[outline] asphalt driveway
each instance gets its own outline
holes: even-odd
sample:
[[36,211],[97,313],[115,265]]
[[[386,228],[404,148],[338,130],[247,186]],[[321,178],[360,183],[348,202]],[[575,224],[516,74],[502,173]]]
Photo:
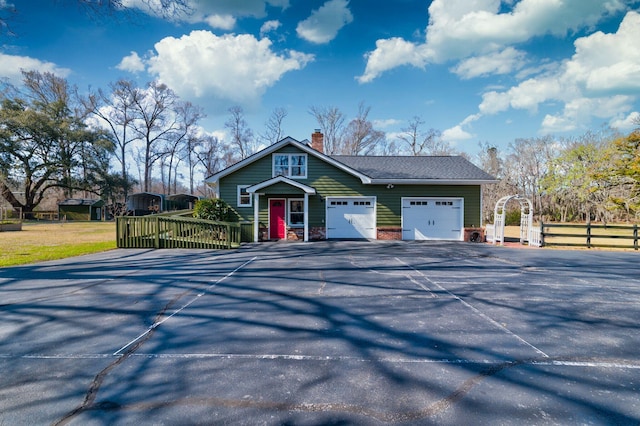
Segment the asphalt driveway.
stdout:
[[250,244],[235,251],[179,250],[117,250],[95,255],[0,270],[0,424],[268,424],[640,424],[640,254],[634,252],[576,251],[507,248],[468,243],[339,241],[335,242]]

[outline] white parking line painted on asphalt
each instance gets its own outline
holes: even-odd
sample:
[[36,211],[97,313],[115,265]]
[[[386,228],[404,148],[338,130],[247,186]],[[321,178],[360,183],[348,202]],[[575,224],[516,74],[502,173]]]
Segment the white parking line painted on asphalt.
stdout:
[[552,366],[574,367],[640,369],[640,362],[632,360],[582,360],[550,359],[547,355],[539,359],[516,360],[463,359],[459,358],[412,358],[408,359],[395,357],[384,357],[368,358],[344,356],[333,356],[289,354],[249,354],[213,353],[153,354],[137,353],[133,357],[180,359],[234,359],[312,361],[343,361],[367,363],[414,364],[470,364],[487,365],[506,364]]
[[418,358],[408,359],[393,357],[365,358],[360,357],[287,354],[235,354],[227,353],[155,354],[135,353],[134,357],[178,359],[234,359],[312,361],[344,361],[368,363],[413,364],[468,364],[489,365],[506,364],[573,367],[633,369],[640,369],[640,362],[632,360],[599,361],[595,360],[568,360],[564,359],[554,360],[545,355],[542,359],[516,360],[502,360],[449,358]]
[[[365,358],[361,357],[288,354],[248,354],[226,353],[188,353],[174,354],[136,353],[131,355],[133,357],[153,359],[191,359],[232,360],[236,359],[249,360],[315,361],[322,362],[326,361],[368,363],[411,364],[439,364],[462,365],[500,365],[505,364],[559,367],[602,368],[635,370],[640,369],[640,362],[633,360],[625,360],[621,359],[613,360],[580,360],[554,359],[548,358],[521,360],[500,360],[449,358],[416,358],[408,359],[393,357]],[[94,359],[108,359],[120,356],[113,354],[31,354],[22,355],[0,354],[0,359],[69,360]]]
[[530,347],[540,355],[546,358],[550,357],[546,353],[541,350],[501,324],[482,312],[455,294],[443,287],[435,281],[431,279],[421,271],[408,264],[402,260],[396,257],[395,260],[418,273],[430,283],[437,287],[442,291],[448,294],[468,308],[472,310],[481,317],[490,323],[518,340],[524,344]]
[[189,301],[166,317],[159,321],[157,321],[153,324],[144,332],[113,353],[113,355],[120,355],[129,347],[137,342],[151,332],[156,328],[167,321],[171,318],[176,315],[195,302],[199,298],[206,294],[211,289],[221,282],[230,277],[235,273],[257,259],[256,255],[221,278],[217,280],[195,296]]
[[415,285],[421,288],[425,291],[429,293],[429,297],[435,298],[439,297],[434,293],[428,287],[421,283],[409,274],[402,272],[382,272],[372,268],[358,264],[358,262],[352,257],[354,256],[349,256],[351,264],[356,267],[361,269],[365,269],[371,272],[376,274],[397,277],[401,277],[405,278],[411,282]]

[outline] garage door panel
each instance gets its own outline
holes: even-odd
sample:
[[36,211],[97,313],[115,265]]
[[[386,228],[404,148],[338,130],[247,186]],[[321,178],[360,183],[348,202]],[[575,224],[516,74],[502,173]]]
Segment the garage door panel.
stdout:
[[459,199],[417,198],[407,198],[402,201],[403,240],[462,240],[462,230],[464,221],[462,208],[463,200]]
[[327,213],[326,217],[327,229],[327,238],[341,238],[345,239],[354,238],[376,239],[375,214],[375,197],[337,198],[327,197]]

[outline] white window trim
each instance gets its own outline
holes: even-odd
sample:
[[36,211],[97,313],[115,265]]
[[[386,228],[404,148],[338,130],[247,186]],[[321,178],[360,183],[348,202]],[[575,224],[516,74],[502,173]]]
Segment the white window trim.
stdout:
[[[304,217],[305,218],[304,214],[305,210],[305,199],[301,198],[288,198],[287,201],[286,205],[287,215],[287,226],[294,228],[300,228],[304,227],[305,221]],[[301,201],[303,204],[303,210],[300,212],[295,212],[303,215],[303,222],[300,224],[292,224],[291,221],[291,213],[292,215],[291,206],[291,202],[294,201]]]
[[[272,177],[280,176],[282,175],[276,175],[275,170],[276,166],[275,161],[275,156],[288,156],[289,160],[288,161],[288,168],[287,175],[283,176],[290,179],[306,179],[308,174],[308,155],[305,153],[273,153],[272,156]],[[291,156],[299,156],[304,157],[305,161],[304,168],[304,175],[298,176],[291,176],[291,170],[293,166],[291,160]]]
[[241,190],[249,187],[252,185],[237,185],[237,206],[240,207],[251,207],[253,206],[252,202],[253,198],[248,192],[246,195],[249,199],[249,203],[245,204],[241,204],[241,194],[242,196]]

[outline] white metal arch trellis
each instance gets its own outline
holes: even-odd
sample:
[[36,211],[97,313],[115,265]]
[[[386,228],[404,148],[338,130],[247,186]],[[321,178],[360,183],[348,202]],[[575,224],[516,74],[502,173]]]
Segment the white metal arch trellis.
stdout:
[[532,229],[533,219],[533,208],[530,200],[520,195],[511,195],[500,198],[496,204],[494,212],[494,220],[493,237],[492,239],[494,244],[504,244],[504,234],[505,218],[506,212],[505,208],[509,201],[514,200],[518,201],[521,207],[520,228],[520,243],[523,244],[527,241],[530,241],[530,230]]

